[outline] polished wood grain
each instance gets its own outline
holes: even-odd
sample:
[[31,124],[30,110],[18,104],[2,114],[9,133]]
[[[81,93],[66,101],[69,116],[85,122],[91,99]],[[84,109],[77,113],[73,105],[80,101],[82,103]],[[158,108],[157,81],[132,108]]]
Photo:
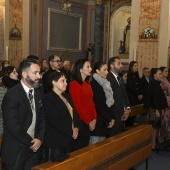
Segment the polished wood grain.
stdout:
[[146,125],[142,124],[143,125],[139,125],[135,126],[129,130],[124,132],[120,134],[93,145],[84,148],[74,152],[70,153],[70,157],[66,160],[63,162],[59,163],[47,162],[38,166],[35,167],[31,170],[82,170],[91,169],[96,170],[111,169],[126,170],[130,168],[151,155],[151,144],[152,128],[150,125]]
[[146,107],[145,108],[143,104],[141,104],[139,105],[133,106],[131,107],[131,111],[129,117],[131,117],[143,114],[148,112],[148,109]]

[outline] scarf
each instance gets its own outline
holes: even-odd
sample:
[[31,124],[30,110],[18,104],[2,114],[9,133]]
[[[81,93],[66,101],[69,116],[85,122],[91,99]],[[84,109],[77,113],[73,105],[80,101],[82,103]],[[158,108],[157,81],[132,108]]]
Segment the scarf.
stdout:
[[8,88],[6,89],[9,89],[13,87],[19,83],[19,80],[15,80],[10,78],[11,77],[6,76],[5,75],[2,79],[3,84]]
[[114,104],[113,93],[110,83],[107,79],[103,78],[96,73],[94,75],[93,73],[93,78],[101,85],[104,91],[106,99],[106,104],[109,108],[110,107]]

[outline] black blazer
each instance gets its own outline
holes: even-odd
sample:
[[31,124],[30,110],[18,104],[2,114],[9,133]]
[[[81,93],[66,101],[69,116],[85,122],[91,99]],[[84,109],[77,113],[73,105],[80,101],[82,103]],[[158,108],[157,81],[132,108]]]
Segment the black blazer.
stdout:
[[150,106],[153,109],[161,110],[167,108],[168,106],[167,107],[167,102],[165,94],[160,84],[162,82],[156,81],[158,80],[153,79],[149,84],[147,88],[147,91],[146,96],[144,101],[144,105],[149,108]]
[[136,73],[128,73],[127,76],[127,92],[129,100],[131,106],[136,105],[142,103],[142,100],[138,100],[138,95],[143,95],[142,93],[142,89],[140,80],[138,72],[134,72]]
[[124,108],[129,107],[129,102],[126,92],[124,85],[122,81],[122,78],[121,80],[122,88],[121,88],[113,74],[110,72],[109,71],[107,78],[110,81],[113,92],[114,103],[112,107],[111,108],[113,109],[114,113],[114,117],[118,119],[115,119],[120,121],[121,118],[124,113]]
[[[2,109],[4,121],[4,131],[2,143],[2,158],[6,163],[13,164],[16,158],[18,152],[21,145],[26,147],[29,148],[32,144],[31,145],[32,138],[28,133],[27,135],[27,131],[32,122],[32,113],[29,100],[27,97],[27,95],[22,86],[20,82],[19,84],[9,90],[4,97],[3,101],[2,102]],[[41,92],[37,89],[35,89],[34,94],[35,103],[36,109],[36,121],[35,134],[35,138],[39,139],[43,142],[44,135],[45,125],[44,115],[42,107],[42,101]]]
[[109,132],[109,129],[107,127],[109,122],[110,124],[111,120],[111,111],[112,111],[106,104],[106,100],[105,93],[101,85],[93,78],[92,77],[91,85],[93,92],[93,98],[97,114],[97,118],[96,127],[94,131],[92,132],[92,136],[107,136]]
[[[73,140],[72,135],[73,135],[72,126],[72,119],[69,112],[67,107],[63,101],[60,98],[54,91],[51,91],[51,92],[44,96],[44,110],[46,122],[45,134],[44,141],[44,147],[56,149],[67,148],[72,141]],[[73,109],[74,127],[80,128],[79,127],[79,118],[77,112],[76,112],[70,97],[69,95],[64,93],[63,95],[67,100],[69,102]]]
[[143,75],[140,80],[141,81],[141,85],[143,96],[143,101],[144,99],[146,94],[147,88],[149,84],[144,75]]

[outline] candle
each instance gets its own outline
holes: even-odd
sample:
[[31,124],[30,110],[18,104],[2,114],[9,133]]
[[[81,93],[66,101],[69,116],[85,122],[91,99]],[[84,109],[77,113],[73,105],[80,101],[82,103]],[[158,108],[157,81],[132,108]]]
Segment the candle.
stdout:
[[134,48],[133,51],[133,60],[136,61],[136,48]]
[[6,59],[8,62],[8,46],[6,46]]

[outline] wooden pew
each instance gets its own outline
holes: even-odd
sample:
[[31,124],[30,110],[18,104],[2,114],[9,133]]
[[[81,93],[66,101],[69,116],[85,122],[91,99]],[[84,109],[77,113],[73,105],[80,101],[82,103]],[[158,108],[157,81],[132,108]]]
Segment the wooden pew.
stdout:
[[[142,115],[143,114],[148,113],[148,109],[146,107],[145,108],[143,104],[138,104],[140,105],[133,106],[131,107],[131,111],[129,115],[129,117],[138,116]],[[132,128],[134,126],[128,126],[130,127],[125,127],[125,130],[128,130]],[[141,124],[139,122],[135,122],[135,126],[137,124]]]
[[[118,170],[127,170],[137,164],[141,161],[148,158],[151,154],[152,151],[151,146],[152,127],[150,125],[146,125],[142,124],[143,125],[138,125],[132,128],[131,129],[120,134],[95,144],[71,153],[69,158],[63,162],[59,163],[50,162],[50,161],[37,166],[31,169],[34,170],[87,170],[85,169],[92,170],[109,170],[113,169]],[[147,161],[146,163],[146,170],[147,168]]]
[[148,112],[148,109],[146,107],[145,108],[143,104],[139,104],[141,105],[132,106],[131,109],[131,111],[129,115],[129,117],[138,116],[136,115],[141,115]]

